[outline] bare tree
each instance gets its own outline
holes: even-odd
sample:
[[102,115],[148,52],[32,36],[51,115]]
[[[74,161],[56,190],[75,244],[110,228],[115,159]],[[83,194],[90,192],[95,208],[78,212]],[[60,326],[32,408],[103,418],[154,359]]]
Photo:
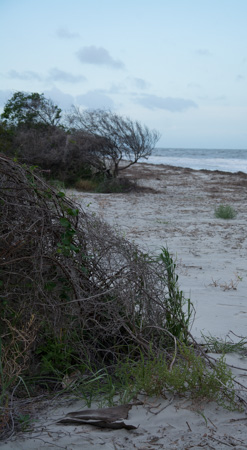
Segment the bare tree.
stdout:
[[125,118],[112,112],[98,109],[82,111],[78,108],[74,106],[71,113],[69,114],[68,119],[70,126],[74,131],[82,133],[88,141],[100,143],[95,150],[94,145],[88,146],[89,156],[96,157],[102,161],[104,166],[110,165],[110,169],[113,176],[117,177],[119,172],[138,162],[142,158],[147,159],[151,154],[161,135],[155,130],[149,130],[147,126],[141,124],[137,121],[133,121],[129,118]]

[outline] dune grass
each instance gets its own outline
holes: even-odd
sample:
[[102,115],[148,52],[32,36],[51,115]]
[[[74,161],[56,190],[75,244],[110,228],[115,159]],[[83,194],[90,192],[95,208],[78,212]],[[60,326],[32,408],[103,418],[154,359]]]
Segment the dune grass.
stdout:
[[227,220],[236,218],[237,214],[237,213],[230,205],[226,205],[220,204],[219,206],[215,208],[215,210],[214,214],[216,218],[221,218]]

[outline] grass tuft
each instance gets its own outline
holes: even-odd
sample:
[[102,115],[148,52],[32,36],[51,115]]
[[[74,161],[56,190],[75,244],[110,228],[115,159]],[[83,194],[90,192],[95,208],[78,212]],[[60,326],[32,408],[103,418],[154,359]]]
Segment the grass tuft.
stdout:
[[228,334],[226,338],[224,339],[213,336],[212,335],[206,336],[202,333],[202,337],[205,343],[206,344],[204,344],[208,352],[220,354],[234,353],[233,352],[246,355],[247,353],[247,338],[240,338],[238,342],[233,341]]
[[94,192],[97,186],[97,184],[95,181],[88,179],[79,179],[75,184],[75,186],[76,190],[80,191],[89,192]]
[[222,204],[215,208],[215,212],[214,214],[216,218],[218,218],[227,219],[225,220],[233,219],[237,216],[237,212],[229,205],[224,205]]
[[110,179],[107,179],[98,184],[97,189],[96,187],[96,192],[101,193],[124,193],[132,191],[136,189],[136,183],[126,178],[114,178]]

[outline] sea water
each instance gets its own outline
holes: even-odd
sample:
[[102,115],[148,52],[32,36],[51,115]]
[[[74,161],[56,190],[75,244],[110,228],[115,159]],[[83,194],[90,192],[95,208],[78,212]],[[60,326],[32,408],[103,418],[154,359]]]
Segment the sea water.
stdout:
[[247,150],[239,149],[208,149],[168,148],[155,148],[148,160],[141,160],[144,162],[155,164],[162,164],[174,166],[194,169],[198,170],[205,169],[213,171],[216,170],[230,172],[237,172],[239,171],[247,173]]

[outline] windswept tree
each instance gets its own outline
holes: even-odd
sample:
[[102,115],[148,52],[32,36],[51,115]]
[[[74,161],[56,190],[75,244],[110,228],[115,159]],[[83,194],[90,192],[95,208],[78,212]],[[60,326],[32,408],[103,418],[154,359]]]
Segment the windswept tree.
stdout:
[[98,166],[100,161],[104,167],[109,167],[113,177],[117,177],[121,171],[136,163],[142,158],[147,159],[151,154],[161,135],[155,130],[149,130],[147,126],[141,124],[137,121],[133,121],[129,118],[125,118],[110,111],[102,110],[89,110],[81,111],[79,108],[73,107],[68,119],[71,131],[74,135],[75,139],[81,139],[89,144],[83,147],[88,150],[88,159],[91,158],[92,164],[97,161]]
[[35,93],[15,92],[5,105],[4,110],[1,116],[2,121],[9,127],[30,129],[36,127],[54,127],[58,126],[61,119],[61,109],[50,99],[45,98],[44,94]]

